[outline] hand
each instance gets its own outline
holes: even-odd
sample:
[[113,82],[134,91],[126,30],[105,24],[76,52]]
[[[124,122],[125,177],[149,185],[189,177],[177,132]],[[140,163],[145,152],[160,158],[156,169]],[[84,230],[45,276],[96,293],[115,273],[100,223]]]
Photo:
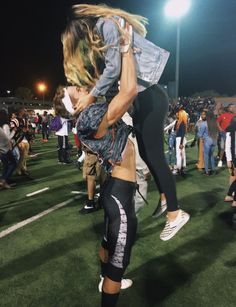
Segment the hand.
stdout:
[[180,148],[181,150],[184,148],[183,144],[180,144],[179,146],[179,150]]
[[[124,23],[126,24],[121,24],[121,21],[120,23],[121,27],[123,30],[123,34],[120,40],[120,50],[122,54],[128,52],[130,48],[132,43],[133,31],[132,26],[127,22]],[[123,22],[123,19],[122,20]]]
[[227,161],[227,166],[230,170],[232,167],[232,161]]
[[83,111],[86,108],[96,100],[96,98],[90,94],[86,94],[82,96],[81,94],[80,99],[79,97],[78,101],[74,107],[75,112],[74,114],[76,115]]

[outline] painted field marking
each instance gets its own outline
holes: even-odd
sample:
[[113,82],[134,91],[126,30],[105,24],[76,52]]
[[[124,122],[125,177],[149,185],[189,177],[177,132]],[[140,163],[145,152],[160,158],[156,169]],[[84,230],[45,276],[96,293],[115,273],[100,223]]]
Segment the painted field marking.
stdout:
[[[88,193],[87,192],[77,191],[71,191],[71,193],[76,194],[80,194],[76,197],[74,197],[68,200],[58,204],[49,209],[46,210],[34,216],[16,224],[0,232],[0,238],[2,238],[19,229],[23,227],[28,224],[32,223],[33,221],[37,220],[46,215],[47,215],[52,212],[67,205],[75,200],[80,198],[80,195],[84,195]],[[187,143],[192,141],[194,139],[190,139],[192,140],[187,141]],[[167,150],[166,153],[168,152]]]
[[79,191],[71,191],[71,194],[86,195],[87,195],[87,192]]
[[41,152],[34,155],[38,156],[48,153],[54,152],[58,151],[55,149],[54,150],[50,150]]
[[38,190],[34,192],[30,193],[27,194],[26,197],[30,197],[41,193],[50,189],[49,187],[45,187],[45,188]]
[[68,199],[68,200],[58,204],[49,209],[46,210],[34,216],[24,220],[4,230],[0,232],[0,238],[4,237],[15,231],[20,228],[24,227],[25,225],[29,224],[54,211],[67,205],[75,200],[81,198],[79,197],[73,197],[75,198]]

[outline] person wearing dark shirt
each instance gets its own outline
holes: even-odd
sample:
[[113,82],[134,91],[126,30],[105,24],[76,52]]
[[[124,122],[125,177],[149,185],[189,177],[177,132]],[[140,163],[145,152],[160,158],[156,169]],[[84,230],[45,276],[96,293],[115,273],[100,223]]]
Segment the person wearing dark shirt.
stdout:
[[42,118],[42,141],[44,142],[48,142],[49,136],[49,115],[47,113],[49,112],[45,111],[44,112]]
[[188,119],[187,114],[184,110],[180,110],[176,115],[177,119],[174,130],[176,131],[176,164],[174,169],[173,174],[179,174],[177,173],[183,174],[184,169],[186,166],[186,156],[185,149],[186,139],[185,137],[187,125],[187,121]]
[[27,163],[26,163],[28,155],[29,149],[29,143],[27,139],[28,127],[27,121],[25,117],[26,115],[26,111],[24,108],[20,108],[17,113],[17,117],[13,120],[11,120],[11,128],[14,124],[16,128],[17,126],[17,139],[15,140],[20,152],[20,158],[17,166],[16,173],[19,175],[29,175],[27,169]]
[[230,175],[230,186],[227,194],[225,198],[225,202],[232,202],[232,207],[236,208],[236,146],[236,117],[234,117],[229,125],[226,130],[226,139],[225,148],[227,163]]

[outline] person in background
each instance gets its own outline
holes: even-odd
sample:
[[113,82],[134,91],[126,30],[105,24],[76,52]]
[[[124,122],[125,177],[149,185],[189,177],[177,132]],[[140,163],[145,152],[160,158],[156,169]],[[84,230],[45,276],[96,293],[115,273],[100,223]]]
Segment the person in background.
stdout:
[[[219,130],[214,114],[211,110],[206,113],[206,121],[204,121],[201,125],[197,136],[203,140],[204,148],[203,147],[204,153],[204,159],[205,175],[208,176],[212,173],[214,173],[215,169],[214,151],[217,144],[217,141]],[[211,173],[210,173],[208,165],[209,165],[209,159],[211,162]]]
[[188,118],[187,113],[182,109],[176,113],[176,121],[174,129],[176,133],[176,164],[174,167],[173,173],[174,175],[179,174],[183,175],[184,173],[184,169],[186,166],[186,154],[185,150],[186,140],[185,135],[187,130],[187,126]]
[[64,88],[60,85],[57,89],[55,95],[53,99],[53,105],[55,113],[55,115],[60,117],[61,124],[61,128],[60,129],[56,131],[55,135],[57,135],[58,139],[58,163],[63,164],[69,164],[71,163],[69,150],[68,133],[68,120],[70,116],[69,112],[65,109],[64,105],[60,103],[61,101],[61,97],[63,97]]
[[[144,208],[146,202],[148,186],[148,182],[151,178],[151,175],[149,170],[147,166],[140,156],[139,153],[137,141],[135,135],[136,134],[131,134],[130,133],[129,138],[132,142],[134,144],[135,150],[136,171],[136,176],[138,189],[136,190],[135,197],[135,210],[136,216],[140,211],[140,210]],[[132,126],[132,118],[127,111],[123,116],[122,119],[127,125]]]
[[176,132],[174,128],[176,123],[176,120],[172,118],[170,118],[171,122],[164,128],[164,132],[167,132],[168,134],[168,154],[167,158],[168,164],[171,170],[173,169],[173,168],[172,164],[176,165],[176,157],[175,157],[173,162],[172,160],[173,152],[175,151],[176,143]]
[[98,204],[96,207],[94,196],[95,196],[96,186],[96,182],[98,181],[101,189],[106,177],[105,173],[99,162],[98,155],[84,147],[85,156],[83,164],[83,177],[86,181],[87,185],[87,197],[88,197],[84,206],[79,212],[83,214],[91,213],[99,209],[100,205]]
[[226,130],[232,119],[232,118],[236,116],[235,111],[235,105],[231,104],[229,104],[226,110],[227,111],[223,113],[218,117],[217,121],[219,129],[219,135],[220,153],[219,158],[218,167],[222,167],[223,165],[223,158],[225,150],[226,131]]
[[230,202],[232,203],[232,207],[236,208],[236,152],[235,148],[236,144],[236,117],[234,117],[231,121],[230,125],[227,127],[226,132],[226,136],[225,149],[227,164],[229,171],[230,175],[229,180],[230,186],[227,194],[225,198],[225,202]]
[[47,111],[44,111],[42,118],[42,141],[44,142],[48,142],[49,136],[49,116]]
[[12,150],[12,140],[15,133],[15,131],[10,132],[9,119],[8,115],[5,110],[0,110],[0,159],[2,163],[3,167],[2,177],[0,181],[0,187],[7,189],[11,188],[10,183],[10,179],[13,173],[16,168],[17,163],[13,153]]
[[37,120],[36,130],[38,134],[41,132],[42,124],[42,116],[38,113],[36,114],[37,116],[36,122]]
[[25,108],[20,108],[17,113],[17,117],[13,119],[11,119],[10,125],[11,129],[17,128],[14,136],[16,143],[15,145],[17,145],[19,149],[20,155],[19,161],[17,166],[16,173],[19,175],[23,175],[28,177],[29,179],[29,173],[27,169],[27,161],[29,150],[29,143],[27,139],[28,127],[28,123],[26,117],[26,112]]
[[204,109],[201,113],[200,119],[197,122],[195,126],[195,138],[197,142],[198,146],[198,163],[196,165],[198,169],[199,170],[205,169],[204,168],[204,151],[203,147],[204,147],[203,143],[203,139],[199,138],[198,135],[200,128],[203,122],[206,121],[206,112]]

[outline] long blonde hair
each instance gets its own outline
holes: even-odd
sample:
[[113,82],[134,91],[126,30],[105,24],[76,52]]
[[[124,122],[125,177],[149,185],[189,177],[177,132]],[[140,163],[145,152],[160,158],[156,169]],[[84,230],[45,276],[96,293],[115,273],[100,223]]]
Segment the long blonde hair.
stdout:
[[68,82],[80,86],[93,86],[100,74],[98,65],[99,59],[103,59],[103,52],[110,46],[104,46],[103,40],[94,29],[98,18],[102,17],[112,19],[116,24],[122,36],[122,30],[118,22],[113,16],[118,16],[124,18],[133,28],[136,32],[145,37],[147,31],[145,26],[148,22],[146,18],[138,15],[131,14],[123,10],[114,8],[104,5],[95,5],[81,4],[79,5],[74,5],[71,10],[71,15],[65,31],[62,35],[62,39],[64,59],[64,70]]
[[188,120],[188,116],[187,114],[184,110],[180,110],[178,113],[178,118],[176,127],[177,127],[178,130],[179,128],[181,123],[184,123],[186,131],[187,129]]

